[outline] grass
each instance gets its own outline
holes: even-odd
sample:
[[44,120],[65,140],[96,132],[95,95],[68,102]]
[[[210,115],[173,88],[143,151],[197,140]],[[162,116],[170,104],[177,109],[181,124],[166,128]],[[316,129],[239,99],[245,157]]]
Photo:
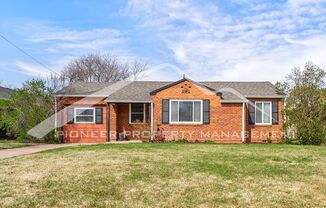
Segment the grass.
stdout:
[[326,147],[279,145],[224,145],[202,144],[146,144],[104,145],[90,145],[62,148],[35,154],[0,160],[0,207],[42,207],[47,206],[58,207],[199,207],[326,207]]
[[3,149],[9,149],[23,147],[34,145],[31,143],[20,143],[13,140],[0,140],[0,150]]

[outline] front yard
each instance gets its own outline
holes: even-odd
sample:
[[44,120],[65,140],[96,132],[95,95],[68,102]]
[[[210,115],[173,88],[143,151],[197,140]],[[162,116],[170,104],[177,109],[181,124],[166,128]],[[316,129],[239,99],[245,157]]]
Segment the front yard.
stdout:
[[124,207],[217,207],[249,207],[326,207],[326,147],[275,145],[225,145],[203,144],[148,144],[104,145],[89,145],[57,149],[35,154],[0,160],[0,207],[32,206],[79,207],[103,206]]

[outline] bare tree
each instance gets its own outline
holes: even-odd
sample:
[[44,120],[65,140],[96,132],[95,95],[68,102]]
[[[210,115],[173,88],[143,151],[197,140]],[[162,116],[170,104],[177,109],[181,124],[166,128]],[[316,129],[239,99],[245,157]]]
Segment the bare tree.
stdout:
[[44,81],[46,84],[48,91],[52,94],[61,89],[65,86],[65,80],[62,79],[61,74],[57,74],[51,73]]
[[146,63],[138,61],[134,61],[132,62],[131,62],[129,67],[130,69],[130,75],[133,80],[137,80],[147,68],[147,67]]
[[77,81],[92,82],[109,82],[130,79],[134,80],[138,78],[140,74],[146,70],[147,66],[143,63],[138,61],[128,62],[124,62],[120,61],[117,57],[109,54],[88,54],[76,59],[72,60],[65,68],[62,72],[60,78],[63,83],[67,84],[72,83]]

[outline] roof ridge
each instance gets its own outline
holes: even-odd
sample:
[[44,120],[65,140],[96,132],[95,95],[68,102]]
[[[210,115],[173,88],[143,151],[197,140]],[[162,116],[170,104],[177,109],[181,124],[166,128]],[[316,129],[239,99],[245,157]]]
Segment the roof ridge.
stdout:
[[229,82],[230,84],[230,82],[237,83],[268,83],[269,82],[270,84],[270,81],[197,81],[200,82],[208,82],[215,83],[213,82],[217,83],[215,82],[225,83]]
[[6,87],[0,86],[0,88],[9,90],[13,90],[13,89]]

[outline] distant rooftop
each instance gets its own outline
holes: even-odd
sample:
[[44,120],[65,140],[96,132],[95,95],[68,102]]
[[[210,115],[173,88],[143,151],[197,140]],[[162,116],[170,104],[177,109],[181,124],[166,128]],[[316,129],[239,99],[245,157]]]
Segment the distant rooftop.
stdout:
[[12,93],[13,91],[13,90],[8,88],[2,87],[0,85],[0,99],[8,99]]

